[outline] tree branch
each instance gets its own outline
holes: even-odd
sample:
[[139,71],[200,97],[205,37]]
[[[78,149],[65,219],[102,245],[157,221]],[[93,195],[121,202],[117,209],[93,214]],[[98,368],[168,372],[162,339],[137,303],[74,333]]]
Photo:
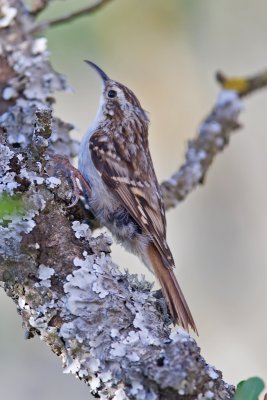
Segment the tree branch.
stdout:
[[36,16],[40,14],[48,5],[50,0],[35,0],[31,8],[31,11],[30,11],[33,16]]
[[[0,66],[0,133],[0,191],[10,195],[21,194],[26,210],[23,215],[1,216],[0,225],[0,278],[3,288],[16,304],[29,338],[38,334],[62,360],[66,372],[72,372],[89,385],[92,393],[103,399],[178,399],[190,400],[201,398],[231,399],[235,389],[223,381],[221,373],[204,360],[194,339],[179,329],[171,333],[171,324],[163,298],[154,297],[150,283],[122,271],[112,262],[110,251],[111,238],[107,235],[92,236],[88,214],[81,203],[71,209],[66,208],[73,196],[67,175],[57,170],[50,153],[55,153],[72,157],[77,154],[78,144],[68,136],[72,126],[51,115],[54,91],[68,88],[64,79],[51,68],[45,46],[45,38],[35,39],[30,32],[35,23],[31,14],[26,14],[23,0],[10,0],[8,6],[1,7]],[[223,91],[210,117],[204,121],[195,145],[188,150],[186,164],[182,168],[184,179],[184,187],[181,178],[177,179],[180,193],[188,193],[204,176],[214,154],[223,148],[232,130],[237,128],[237,116],[241,108],[240,100],[236,92]],[[170,190],[165,192],[167,206]],[[197,165],[201,165],[202,170],[196,174]],[[222,137],[216,135],[222,131],[226,132]],[[190,184],[190,175],[196,184]],[[174,186],[172,180],[168,184]]]
[[204,183],[208,171],[216,155],[223,151],[229,143],[230,135],[241,127],[238,122],[238,117],[242,107],[241,98],[267,86],[267,72],[265,71],[254,76],[246,78],[227,78],[219,71],[216,76],[217,81],[222,85],[223,89],[219,94],[217,101],[211,112],[204,120],[199,128],[198,135],[195,139],[189,141],[184,163],[177,172],[161,184],[161,188],[163,195],[166,209],[174,207],[181,201],[199,185]]
[[67,14],[47,21],[41,22],[33,27],[33,32],[41,32],[47,29],[48,28],[52,27],[66,23],[71,22],[76,19],[93,13],[97,11],[105,5],[109,3],[112,0],[97,0],[94,4],[87,6],[73,12]]
[[217,72],[216,77],[217,81],[221,84],[224,89],[236,91],[240,97],[243,97],[253,93],[255,91],[267,87],[267,71],[265,70],[261,72],[252,76],[246,77],[226,77],[221,71]]

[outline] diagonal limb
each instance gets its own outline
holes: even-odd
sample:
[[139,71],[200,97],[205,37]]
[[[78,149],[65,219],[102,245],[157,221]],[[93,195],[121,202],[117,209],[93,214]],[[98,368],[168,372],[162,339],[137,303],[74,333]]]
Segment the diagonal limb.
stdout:
[[246,78],[238,77],[228,78],[221,73],[217,73],[216,77],[223,89],[219,94],[216,104],[208,115],[201,124],[198,130],[198,135],[194,139],[189,141],[184,163],[179,170],[161,184],[161,189],[163,196],[166,210],[175,207],[178,203],[182,201],[199,185],[203,184],[208,171],[216,156],[225,149],[229,142],[231,134],[241,127],[238,121],[239,114],[242,110],[243,106],[241,98],[267,86],[267,71],[265,70],[260,73]]
[[[105,5],[111,1],[112,0],[97,0],[95,3],[77,10],[73,12],[67,14],[50,20],[41,22],[35,25],[31,31],[35,33],[44,31],[48,28],[63,24],[63,23],[67,23],[72,21],[83,16],[85,16],[97,11]],[[43,0],[44,4],[48,1]]]

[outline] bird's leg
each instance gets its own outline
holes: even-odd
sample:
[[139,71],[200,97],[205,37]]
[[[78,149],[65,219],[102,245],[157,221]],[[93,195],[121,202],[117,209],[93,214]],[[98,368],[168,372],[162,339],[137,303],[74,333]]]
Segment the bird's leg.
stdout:
[[170,324],[168,323],[173,322],[165,299],[163,293],[161,289],[159,289],[152,292],[153,297],[156,298],[157,302],[157,307],[165,322],[165,323]]
[[[70,205],[66,208],[70,208],[76,205],[79,200],[80,196],[85,193],[89,198],[91,195],[91,188],[79,170],[72,165],[67,157],[62,156],[57,154],[55,155],[50,155],[50,159],[53,163],[57,169],[60,169],[68,173],[68,177],[70,178],[73,188],[73,195],[74,199]],[[79,187],[78,183],[79,181],[80,185]]]

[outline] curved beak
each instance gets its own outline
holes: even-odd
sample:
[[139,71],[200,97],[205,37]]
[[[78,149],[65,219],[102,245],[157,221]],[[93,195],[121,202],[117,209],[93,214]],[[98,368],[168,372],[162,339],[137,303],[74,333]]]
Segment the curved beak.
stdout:
[[109,79],[109,78],[103,70],[94,63],[88,60],[84,60],[87,64],[91,66],[100,76],[104,82],[108,81]]

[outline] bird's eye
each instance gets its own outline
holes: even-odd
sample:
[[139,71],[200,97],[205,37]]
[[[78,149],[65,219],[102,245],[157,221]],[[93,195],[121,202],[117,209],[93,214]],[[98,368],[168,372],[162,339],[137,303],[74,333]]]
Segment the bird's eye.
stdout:
[[109,98],[113,98],[117,96],[117,92],[114,90],[109,90],[108,95]]

